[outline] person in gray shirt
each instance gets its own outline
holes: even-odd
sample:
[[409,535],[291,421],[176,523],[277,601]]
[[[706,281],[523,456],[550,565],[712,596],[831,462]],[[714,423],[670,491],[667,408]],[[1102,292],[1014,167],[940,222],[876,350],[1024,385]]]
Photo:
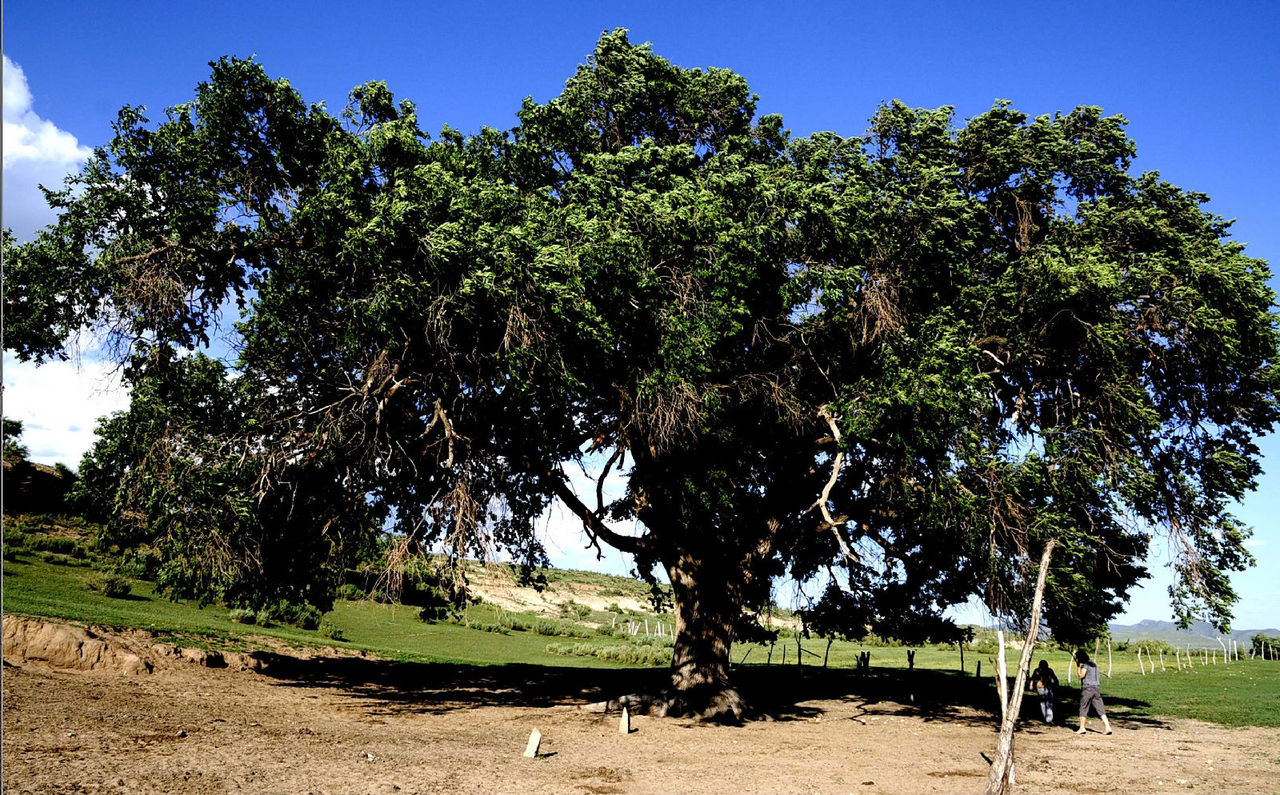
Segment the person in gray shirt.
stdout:
[[1080,724],[1076,734],[1084,734],[1089,710],[1091,705],[1100,717],[1107,735],[1112,734],[1112,729],[1108,720],[1100,693],[1100,676],[1098,666],[1091,661],[1086,651],[1080,648],[1076,653],[1077,671],[1080,678],[1081,688],[1079,711]]

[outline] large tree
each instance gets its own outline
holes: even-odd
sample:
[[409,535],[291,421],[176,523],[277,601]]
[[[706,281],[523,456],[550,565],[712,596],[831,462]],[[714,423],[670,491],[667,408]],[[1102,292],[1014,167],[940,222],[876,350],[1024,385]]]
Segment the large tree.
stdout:
[[[1141,575],[1151,532],[1168,531],[1179,551],[1178,610],[1228,620],[1232,594],[1225,573],[1247,564],[1246,531],[1225,509],[1255,483],[1259,436],[1276,423],[1276,338],[1266,264],[1246,257],[1199,195],[1128,170],[1135,150],[1120,119],[1089,108],[1032,119],[1002,103],[958,128],[949,109],[880,108],[864,137],[790,137],[778,116],[758,116],[746,81],[728,70],[679,69],[617,31],[606,35],[553,101],[524,103],[515,129],[427,138],[410,105],[376,82],[358,88],[338,119],[250,61],[221,59],[193,99],[153,126],[137,109],[122,110],[114,137],[52,201],[60,221],[27,245],[6,240],[7,347],[34,359],[60,355],[66,337],[93,320],[131,352],[129,375],[137,384],[188,383],[208,369],[176,366],[170,349],[200,347],[233,303],[240,307],[233,386],[215,390],[229,406],[205,424],[187,397],[171,402],[180,444],[162,423],[136,423],[153,460],[168,463],[139,518],[191,561],[219,560],[221,579],[174,570],[191,591],[301,576],[386,521],[411,545],[443,545],[456,556],[504,550],[531,564],[544,560],[534,521],[556,500],[579,517],[589,539],[633,554],[642,574],[666,570],[678,615],[671,690],[656,701],[662,711],[737,718],[745,707],[728,676],[728,654],[745,609],[766,603],[775,577],[840,579],[839,603],[879,632],[913,638],[953,634],[945,609],[976,594],[1003,615],[1024,606],[1027,565],[1050,538],[1059,543],[1044,603],[1048,624],[1063,638],[1097,632]],[[308,537],[306,565],[227,549]],[[215,490],[183,487],[191,479],[230,487],[243,507],[230,534]],[[600,479],[592,494],[576,492],[569,471],[581,464]],[[120,488],[113,502],[118,513],[141,492]],[[606,478],[622,478],[625,493],[607,499]],[[188,394],[152,386],[145,395]]]

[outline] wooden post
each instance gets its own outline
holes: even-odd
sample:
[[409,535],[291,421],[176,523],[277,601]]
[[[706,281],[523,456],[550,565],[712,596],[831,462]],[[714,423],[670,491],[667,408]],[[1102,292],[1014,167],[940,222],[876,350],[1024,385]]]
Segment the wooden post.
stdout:
[[1111,641],[1108,636],[1108,668],[1106,676],[1110,679],[1112,676],[1112,650]]
[[1074,656],[1070,656],[1067,667],[1067,683],[1071,684],[1073,680],[1073,674],[1075,669],[1075,665]]
[[1163,658],[1163,650],[1162,647],[1159,651],[1159,655],[1161,670],[1163,672],[1167,671],[1166,670]]
[[540,745],[541,733],[535,728],[531,733],[525,750],[523,756],[529,758],[537,758]]
[[1005,795],[1014,784],[1014,732],[1019,714],[1029,666],[1040,625],[1040,616],[1048,568],[1053,550],[1056,545],[1056,539],[1050,539],[1045,546],[1040,562],[1029,623],[1029,631],[1023,646],[1010,704],[1001,725],[997,749],[991,768],[986,791],[987,795]]
[[958,642],[958,646],[960,655],[960,668],[963,673],[966,669],[964,659],[964,655],[963,640]]
[[1142,656],[1142,648],[1140,645],[1137,649],[1137,658],[1140,665],[1140,670],[1143,676],[1146,676],[1146,671],[1143,665]]
[[1177,669],[1180,672],[1182,669],[1181,657],[1180,652],[1175,646],[1174,648],[1175,658]]
[[977,660],[976,667],[975,675],[978,679],[981,677],[981,660]]
[[786,665],[787,655],[787,651],[788,647],[784,644],[783,651],[782,665]]
[[1224,664],[1228,662],[1228,650],[1221,637],[1217,637],[1216,639],[1222,649],[1224,653],[1224,658],[1223,660]]
[[631,729],[630,724],[630,716],[628,707],[624,705],[619,724],[619,734],[628,735]]
[[998,651],[996,659],[996,672],[998,693],[1000,698],[1001,718],[1002,724],[1007,719],[1008,701],[1008,687],[1006,663],[1006,656],[1004,644],[1004,634],[1002,629],[997,629]]

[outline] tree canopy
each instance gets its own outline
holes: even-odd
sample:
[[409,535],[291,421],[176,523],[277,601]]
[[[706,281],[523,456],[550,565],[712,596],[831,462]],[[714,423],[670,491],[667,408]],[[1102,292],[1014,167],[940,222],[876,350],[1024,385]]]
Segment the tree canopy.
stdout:
[[[408,547],[444,547],[454,556],[506,553],[525,563],[544,562],[535,520],[555,501],[580,518],[589,539],[633,554],[641,574],[668,573],[678,615],[672,691],[659,704],[665,711],[738,716],[744,707],[728,678],[728,652],[744,610],[765,603],[776,577],[814,583],[871,631],[911,639],[955,637],[946,609],[977,595],[1000,616],[1027,610],[1028,574],[1049,538],[1059,542],[1045,594],[1044,621],[1059,638],[1078,640],[1101,629],[1140,578],[1152,533],[1166,533],[1177,553],[1176,610],[1226,623],[1234,596],[1226,575],[1249,564],[1246,529],[1228,511],[1260,473],[1256,438],[1275,426],[1277,337],[1266,263],[1247,257],[1200,195],[1129,169],[1136,150],[1122,119],[1089,107],[1034,119],[1003,102],[958,127],[951,108],[880,107],[863,136],[792,136],[731,70],[679,68],[614,30],[548,103],[525,100],[514,129],[424,134],[412,106],[379,82],[360,86],[337,118],[252,61],[222,58],[192,99],[152,124],[137,107],[121,110],[112,141],[50,198],[60,220],[28,244],[5,237],[7,348],[36,361],[63,356],[65,339],[90,322],[116,340],[135,391],[131,411],[105,421],[82,474],[121,533],[151,537],[167,550],[173,592],[246,600],[284,595],[327,604],[337,563],[385,525]],[[235,360],[229,366],[183,353],[205,345],[234,305]],[[568,471],[582,465],[601,478],[592,495],[575,492]],[[606,494],[605,477],[622,478],[623,495]]]

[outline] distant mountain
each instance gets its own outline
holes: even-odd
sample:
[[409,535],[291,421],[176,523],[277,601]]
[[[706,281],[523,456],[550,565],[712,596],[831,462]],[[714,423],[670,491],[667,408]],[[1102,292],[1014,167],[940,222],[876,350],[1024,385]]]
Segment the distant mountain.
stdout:
[[[1191,648],[1218,648],[1217,638],[1221,637],[1226,640],[1227,636],[1218,632],[1207,622],[1195,622],[1186,630],[1179,629],[1176,623],[1171,621],[1144,620],[1132,625],[1109,624],[1111,636],[1116,641],[1130,641],[1149,640],[1164,641],[1184,649],[1190,644]],[[1247,647],[1251,642],[1252,636],[1259,633],[1274,636],[1280,636],[1280,630],[1274,628],[1234,630],[1229,636],[1243,647]]]

